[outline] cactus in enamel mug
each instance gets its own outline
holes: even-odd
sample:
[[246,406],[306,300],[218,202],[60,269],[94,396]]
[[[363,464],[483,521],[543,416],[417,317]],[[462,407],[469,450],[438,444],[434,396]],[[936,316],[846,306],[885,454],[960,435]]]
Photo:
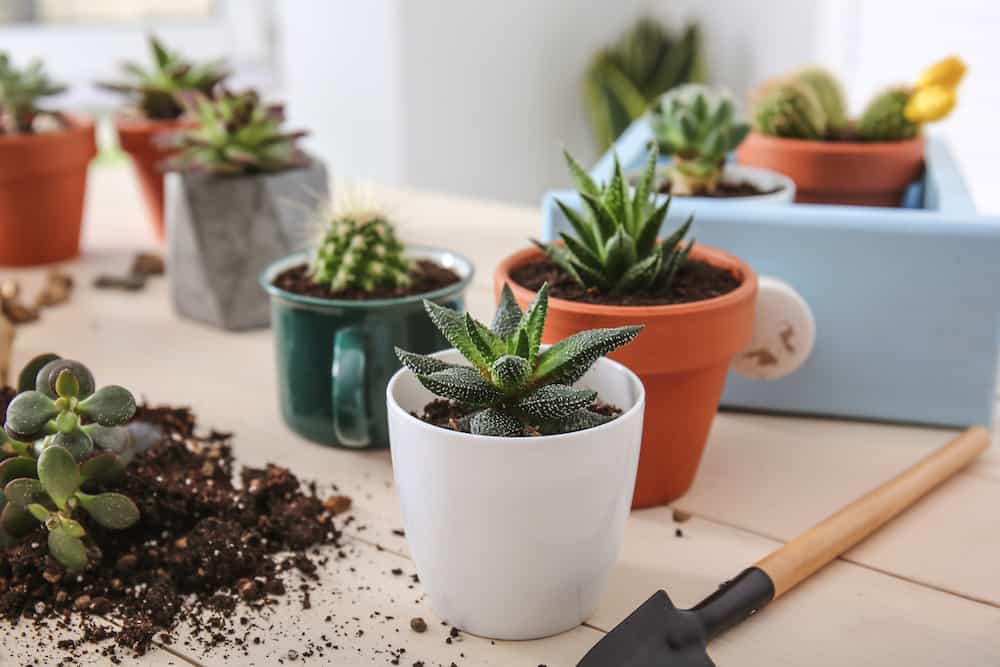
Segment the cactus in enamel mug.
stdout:
[[120,455],[129,452],[132,437],[123,426],[134,416],[136,407],[133,395],[121,386],[113,385],[97,388],[92,374],[83,364],[51,355],[43,355],[32,360],[20,375],[19,392],[7,407],[4,430],[9,439],[3,446],[13,455],[0,462],[0,507],[0,545],[8,545],[31,532],[41,523],[47,528],[49,553],[69,571],[80,571],[88,565],[88,552],[84,540],[87,531],[76,517],[80,509],[94,522],[107,529],[120,530],[134,525],[139,520],[139,509],[129,497],[115,492],[91,493],[96,485],[119,481],[126,471]]
[[580,212],[557,200],[559,206],[573,228],[575,235],[560,233],[564,244],[533,242],[547,254],[550,260],[582,286],[604,293],[625,294],[640,292],[654,288],[667,289],[678,271],[686,262],[694,242],[682,243],[693,221],[693,216],[660,243],[657,237],[669,210],[670,198],[656,207],[653,183],[658,153],[655,147],[649,154],[641,179],[630,198],[621,167],[616,155],[613,174],[609,183],[599,187],[567,151],[565,157],[588,213]]
[[491,326],[487,327],[470,316],[425,300],[424,305],[432,320],[445,337],[472,365],[466,366],[447,363],[435,357],[415,354],[395,348],[400,361],[413,372],[424,386],[438,396],[455,401],[468,409],[469,414],[457,424],[459,429],[477,435],[512,437],[573,432],[599,425],[613,418],[590,409],[597,398],[596,392],[572,387],[598,359],[633,340],[641,330],[641,326],[589,330],[575,334],[542,351],[540,345],[548,304],[548,286],[544,284],[526,311],[522,312],[506,284]]
[[152,67],[146,68],[131,62],[124,63],[122,67],[126,78],[120,82],[104,82],[96,84],[101,88],[126,95],[132,98],[145,117],[151,119],[175,119],[183,113],[183,108],[176,96],[183,91],[199,91],[206,95],[211,94],[213,88],[228,76],[229,72],[222,59],[201,63],[194,63],[184,59],[178,52],[168,49],[156,36],[149,36],[149,44],[153,62]]
[[60,94],[66,90],[66,86],[50,79],[41,61],[35,60],[23,68],[16,67],[11,61],[8,53],[0,51],[0,134],[30,133],[38,130],[36,121],[45,116],[54,120],[58,127],[64,124],[60,114],[40,109],[36,104],[39,99]]
[[399,288],[410,283],[409,272],[413,264],[405,255],[404,245],[396,238],[394,226],[382,212],[372,210],[340,208],[331,210],[327,205],[320,208],[324,222],[322,238],[310,262],[309,273],[314,283],[326,285],[332,290],[356,289],[368,293],[380,288]]
[[733,150],[745,139],[750,129],[749,124],[736,121],[732,100],[720,90],[699,84],[687,84],[664,94],[652,110],[652,126],[661,152],[674,156],[669,168],[671,194],[682,195],[710,194],[716,191],[726,157]]
[[753,127],[762,134],[779,137],[812,140],[821,140],[826,137],[829,129],[829,120],[815,92],[808,86],[800,82],[792,81],[777,85],[764,94],[756,104],[753,111]]

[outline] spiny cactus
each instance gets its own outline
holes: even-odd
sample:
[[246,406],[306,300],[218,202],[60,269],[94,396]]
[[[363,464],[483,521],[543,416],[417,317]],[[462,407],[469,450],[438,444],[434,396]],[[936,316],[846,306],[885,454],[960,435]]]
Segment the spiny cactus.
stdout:
[[842,85],[832,73],[822,67],[812,66],[800,70],[793,74],[793,78],[811,89],[823,110],[826,118],[829,132],[838,133],[846,129],[849,122],[846,101]]
[[22,69],[15,66],[11,61],[8,53],[0,51],[0,133],[16,134],[36,131],[36,120],[42,117],[53,118],[59,126],[63,124],[62,116],[55,112],[41,110],[37,106],[37,101],[42,98],[59,94],[67,90],[64,85],[52,81],[44,70],[44,66],[40,60],[34,60]]
[[298,146],[297,141],[308,133],[303,131],[283,132],[281,126],[284,120],[283,106],[275,104],[264,104],[255,90],[234,93],[224,89],[217,89],[214,100],[201,93],[189,91],[178,95],[184,107],[199,123],[198,127],[174,133],[167,143],[180,151],[167,162],[168,169],[202,171],[225,174],[271,172],[307,165],[308,159]]
[[625,294],[645,291],[655,287],[665,290],[688,257],[694,242],[682,246],[682,241],[690,228],[693,216],[665,240],[657,242],[658,235],[666,217],[671,198],[656,208],[652,187],[658,153],[654,148],[650,153],[641,179],[630,199],[621,167],[616,155],[612,180],[600,188],[567,151],[565,157],[590,216],[585,215],[557,200],[559,206],[575,231],[575,235],[560,233],[565,245],[534,243],[545,252],[552,261],[581,285],[605,293]]
[[185,60],[179,53],[169,50],[154,36],[150,36],[149,43],[153,58],[153,67],[146,69],[135,63],[124,63],[122,67],[127,80],[120,82],[97,83],[102,88],[127,95],[142,112],[145,117],[151,119],[173,119],[182,115],[183,109],[176,96],[183,91],[199,91],[208,96],[215,86],[230,74],[221,59],[198,64]]
[[680,38],[675,38],[657,20],[647,17],[641,19],[613,45],[595,55],[587,69],[583,82],[583,96],[586,112],[599,149],[605,151],[634,120],[641,116],[659,95],[680,84],[703,81],[704,77],[700,29],[695,25],[689,26]]
[[762,96],[753,109],[753,121],[755,129],[765,135],[789,138],[816,140],[825,138],[829,128],[829,121],[813,89],[795,80],[778,85]]
[[660,151],[673,156],[669,171],[672,195],[710,194],[716,191],[727,154],[738,146],[748,134],[750,125],[735,121],[733,102],[720,91],[700,84],[687,84],[664,94],[653,109],[652,124]]
[[871,100],[858,121],[857,126],[857,131],[860,138],[865,141],[875,142],[904,140],[913,138],[919,133],[919,125],[907,119],[904,112],[911,95],[911,90],[907,88],[895,88],[884,91]]
[[383,214],[372,211],[353,211],[340,209],[325,213],[327,220],[320,243],[310,263],[310,276],[315,283],[326,285],[334,291],[351,288],[370,293],[378,288],[397,288],[410,283],[409,272],[412,263],[404,256],[404,246],[396,237],[393,225]]
[[505,284],[491,328],[469,316],[425,300],[424,305],[431,319],[449,342],[471,363],[472,367],[450,364],[433,357],[415,354],[395,348],[400,361],[413,372],[424,386],[437,395],[457,402],[470,409],[470,414],[458,424],[460,429],[476,435],[513,437],[536,433],[545,434],[565,433],[592,427],[608,421],[610,417],[589,410],[597,396],[596,392],[572,387],[598,359],[634,339],[643,327],[637,326],[590,330],[575,334],[542,351],[540,345],[548,304],[548,284],[539,290],[526,312],[520,310],[509,287]]
[[[83,570],[88,564],[88,552],[83,540],[87,531],[73,516],[81,508],[97,525],[116,530],[128,528],[139,520],[139,511],[134,502],[122,493],[88,493],[96,485],[116,481],[124,475],[125,467],[118,455],[129,448],[131,437],[123,425],[131,419],[136,409],[134,397],[125,388],[113,385],[97,389],[92,373],[82,364],[49,354],[32,359],[21,374],[18,394],[7,407],[4,430],[9,439],[3,446],[10,456],[0,463],[0,545],[8,545],[31,532],[41,523],[47,528],[49,553],[69,571]],[[105,451],[92,455],[95,446]]]

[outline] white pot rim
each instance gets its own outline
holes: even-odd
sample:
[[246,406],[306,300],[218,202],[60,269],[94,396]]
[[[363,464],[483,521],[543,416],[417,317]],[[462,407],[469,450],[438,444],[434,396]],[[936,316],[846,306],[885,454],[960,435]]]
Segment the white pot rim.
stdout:
[[[747,181],[763,189],[770,189],[760,183],[777,184],[778,190],[764,194],[735,197],[716,197],[676,195],[674,201],[683,201],[728,203],[769,202],[776,203],[793,201],[797,190],[794,181],[785,174],[765,168],[728,162],[724,166],[721,180],[725,182],[740,181]],[[654,183],[663,180],[669,167],[669,162],[657,164]],[[642,168],[633,168],[626,171],[626,178],[630,184],[642,176]],[[666,198],[665,194],[657,193],[657,198]]]
[[[532,446],[561,444],[582,432],[599,434],[604,430],[614,429],[615,422],[641,415],[645,406],[645,387],[637,375],[625,365],[602,356],[593,365],[605,365],[624,376],[635,390],[635,399],[632,405],[614,419],[602,424],[585,430],[566,433],[528,437],[486,436],[467,433],[442,428],[419,419],[400,406],[394,395],[394,391],[400,379],[413,372],[405,367],[398,370],[389,380],[386,390],[386,399],[388,410],[404,420],[431,433],[443,432],[454,438],[465,441],[464,446],[479,444],[488,446],[500,444],[505,447],[516,446]],[[454,347],[428,355],[435,357],[447,356],[452,353],[460,354]],[[597,388],[599,399],[602,393]]]

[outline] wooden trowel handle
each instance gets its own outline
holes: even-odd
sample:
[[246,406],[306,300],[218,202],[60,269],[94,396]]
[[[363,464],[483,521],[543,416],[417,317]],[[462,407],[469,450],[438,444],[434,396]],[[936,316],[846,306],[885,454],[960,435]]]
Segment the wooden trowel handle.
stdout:
[[969,464],[990,445],[990,433],[982,427],[972,427],[901,474],[845,507],[758,562],[755,566],[768,574],[774,583],[774,598],[781,596],[843,553],[863,540],[941,483]]

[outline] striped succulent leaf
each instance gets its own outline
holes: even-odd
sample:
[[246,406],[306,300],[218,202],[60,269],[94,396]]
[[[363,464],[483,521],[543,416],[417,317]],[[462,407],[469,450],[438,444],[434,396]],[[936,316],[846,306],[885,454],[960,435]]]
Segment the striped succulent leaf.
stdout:
[[546,435],[551,434],[567,433],[586,429],[601,425],[613,419],[611,416],[598,413],[588,409],[583,409],[575,412],[564,419],[559,421],[548,423],[542,427],[541,432]]
[[472,417],[469,425],[471,434],[480,435],[506,437],[515,437],[523,434],[524,426],[517,417],[497,409],[488,408],[475,413]]
[[523,314],[517,303],[512,291],[506,283],[501,290],[500,301],[493,320],[491,330],[498,336],[502,338],[508,338],[515,332],[522,318]]
[[581,378],[597,359],[632,341],[641,330],[642,326],[626,326],[617,328],[595,329],[577,333],[555,344],[540,355],[533,377],[538,382],[572,384]]
[[457,401],[464,404],[487,406],[499,401],[502,397],[501,392],[482,376],[477,370],[467,367],[453,367],[425,375],[416,375],[421,383],[429,390],[439,396]]
[[517,409],[541,423],[561,420],[566,418],[593,403],[597,396],[596,391],[586,390],[578,390],[566,385],[558,384],[549,384],[541,387],[522,398],[516,405]]
[[408,352],[396,346],[395,352],[401,363],[406,367],[418,375],[427,375],[453,367],[453,365],[434,357]]

